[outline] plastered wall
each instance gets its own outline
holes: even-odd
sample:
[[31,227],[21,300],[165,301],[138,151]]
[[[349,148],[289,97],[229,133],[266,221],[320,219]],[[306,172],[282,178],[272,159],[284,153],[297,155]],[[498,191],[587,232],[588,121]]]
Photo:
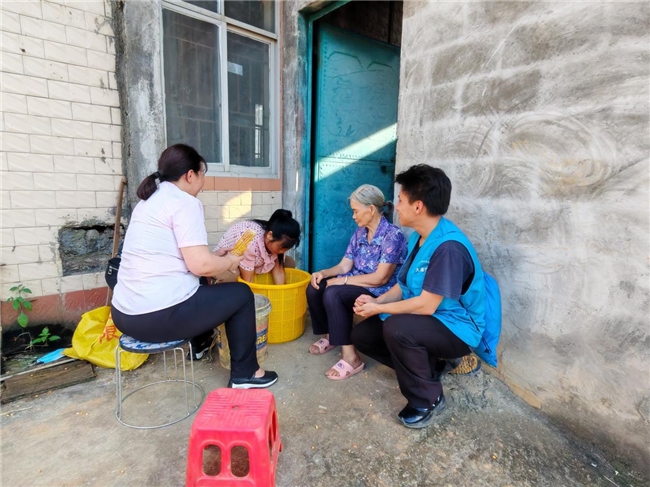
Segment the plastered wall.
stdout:
[[650,316],[649,219],[650,7],[649,3],[484,2],[404,2],[397,164],[398,172],[420,162],[444,168],[454,185],[449,217],[463,228],[475,244],[485,268],[499,280],[505,317],[497,373],[529,402],[569,428],[646,471],[650,456]]

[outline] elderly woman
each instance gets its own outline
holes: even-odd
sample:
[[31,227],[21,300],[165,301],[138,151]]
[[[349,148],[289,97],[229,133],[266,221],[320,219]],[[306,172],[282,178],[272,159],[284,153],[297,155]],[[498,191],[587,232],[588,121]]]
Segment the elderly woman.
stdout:
[[313,273],[311,277],[311,284],[306,291],[314,335],[325,335],[313,344],[309,351],[316,355],[325,353],[338,345],[342,345],[342,358],[325,375],[331,380],[343,380],[361,371],[364,366],[351,340],[354,301],[360,296],[365,295],[373,297],[381,295],[396,283],[396,272],[405,260],[407,249],[406,240],[399,228],[389,223],[383,215],[384,210],[392,211],[392,204],[385,202],[383,194],[379,188],[371,185],[362,185],[353,192],[349,199],[354,221],[359,227],[353,235],[343,258],[340,263],[333,267]]
[[285,253],[289,250],[298,246],[300,241],[300,225],[292,216],[290,210],[278,209],[273,214],[269,220],[253,220],[243,221],[232,225],[220,240],[214,251],[231,250],[248,229],[255,232],[255,236],[252,242],[248,246],[238,267],[238,272],[231,273],[227,272],[215,277],[218,282],[236,281],[239,273],[244,281],[252,282],[255,274],[271,273],[273,280],[275,284],[285,284],[285,278],[284,266],[294,267],[295,263],[288,256],[285,260]]
[[158,171],[144,179],[138,188],[137,194],[141,199],[133,211],[125,238],[117,283],[112,300],[112,316],[115,324],[120,331],[139,340],[150,342],[162,342],[191,338],[194,351],[201,348],[217,326],[225,322],[231,353],[231,374],[228,386],[234,388],[265,388],[278,381],[277,373],[260,369],[256,357],[256,329],[254,295],[246,284],[232,283],[216,286],[200,286],[200,276],[210,276],[238,267],[242,259],[223,251],[215,255],[208,248],[207,235],[202,204],[196,197],[204,185],[204,177],[207,167],[205,160],[191,147],[178,143],[163,151],[158,162]]

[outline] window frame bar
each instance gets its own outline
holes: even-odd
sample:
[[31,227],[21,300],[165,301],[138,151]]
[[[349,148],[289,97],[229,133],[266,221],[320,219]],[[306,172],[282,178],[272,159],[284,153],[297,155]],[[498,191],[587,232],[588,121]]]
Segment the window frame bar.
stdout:
[[[264,37],[237,27],[228,26],[227,31],[266,44],[269,51],[269,135],[270,139],[269,150],[269,167],[237,166],[237,172],[246,175],[265,175],[271,178],[275,178],[279,177],[279,141],[277,140],[279,136],[279,95],[276,77],[278,76],[277,55],[277,44]],[[226,63],[226,72],[227,70],[227,61]]]

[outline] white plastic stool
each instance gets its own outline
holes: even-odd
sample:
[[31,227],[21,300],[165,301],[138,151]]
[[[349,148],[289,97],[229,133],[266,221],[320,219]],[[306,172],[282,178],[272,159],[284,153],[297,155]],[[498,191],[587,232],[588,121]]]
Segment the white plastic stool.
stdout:
[[[154,429],[172,425],[185,419],[197,411],[204,397],[204,391],[194,380],[192,345],[188,340],[182,340],[158,343],[143,342],[122,334],[115,352],[116,362],[117,407],[115,414],[118,421],[125,426],[138,429]],[[186,412],[182,417],[166,423],[150,426],[143,426],[127,423],[122,420],[122,404],[128,397],[145,388],[158,384],[177,383],[181,381],[184,385],[186,405]],[[122,398],[121,367],[121,355],[123,351],[142,354],[163,353],[164,375],[163,380],[146,384],[132,391],[126,396]],[[182,346],[189,342],[191,380],[187,381],[185,361],[185,352]],[[174,374],[171,379],[168,374],[166,356],[166,351],[173,351],[174,361]],[[182,365],[182,379],[179,378],[177,352],[180,352],[180,358]],[[192,402],[191,404],[188,391],[188,387],[192,387]],[[197,399],[197,388],[201,396]]]

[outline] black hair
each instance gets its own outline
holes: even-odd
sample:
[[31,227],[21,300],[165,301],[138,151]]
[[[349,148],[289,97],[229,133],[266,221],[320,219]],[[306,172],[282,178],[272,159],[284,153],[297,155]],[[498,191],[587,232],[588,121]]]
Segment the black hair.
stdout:
[[183,144],[176,144],[169,147],[163,151],[158,161],[158,170],[144,179],[140,184],[137,190],[137,196],[143,200],[147,200],[157,189],[156,180],[162,181],[177,181],[184,175],[191,170],[198,174],[202,168],[207,172],[207,165],[205,160],[193,147]]
[[[292,216],[291,211],[283,209],[276,210],[268,221],[255,219],[253,221],[261,225],[265,232],[272,232],[272,241],[282,241],[281,248],[288,250],[298,246],[300,242],[300,225]],[[278,260],[283,265],[283,254],[278,254]]]
[[430,216],[440,216],[445,214],[449,207],[452,185],[450,180],[442,169],[429,166],[425,164],[421,164],[413,166],[397,175],[394,181],[401,185],[401,190],[407,197],[410,203],[417,201],[422,201]]

